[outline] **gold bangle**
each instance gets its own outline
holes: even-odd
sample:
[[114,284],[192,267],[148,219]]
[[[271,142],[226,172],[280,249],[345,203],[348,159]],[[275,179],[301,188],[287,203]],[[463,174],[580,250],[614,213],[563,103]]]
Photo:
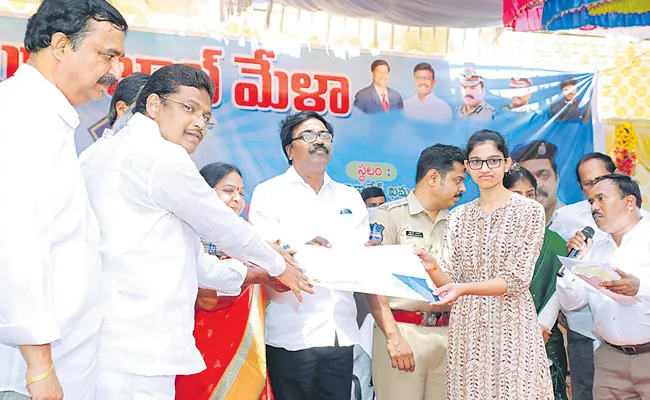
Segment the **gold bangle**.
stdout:
[[26,385],[28,386],[36,382],[41,381],[45,379],[51,375],[54,370],[54,365],[52,362],[46,372],[26,380]]

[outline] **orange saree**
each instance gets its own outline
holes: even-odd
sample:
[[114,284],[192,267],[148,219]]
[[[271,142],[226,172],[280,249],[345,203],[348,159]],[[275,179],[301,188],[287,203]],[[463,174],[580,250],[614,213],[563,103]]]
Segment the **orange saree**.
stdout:
[[273,400],[273,395],[270,386],[266,367],[264,329],[264,316],[268,298],[260,284],[248,287],[236,301],[225,308],[210,312],[199,309],[196,310],[194,335],[197,347],[203,356],[207,369],[198,374],[186,376],[178,376],[176,380],[176,400]]

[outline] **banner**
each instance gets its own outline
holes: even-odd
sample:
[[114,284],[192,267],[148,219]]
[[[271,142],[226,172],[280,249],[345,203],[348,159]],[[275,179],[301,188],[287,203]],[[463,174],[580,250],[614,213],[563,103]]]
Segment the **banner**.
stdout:
[[[321,113],[334,127],[332,157],[328,170],[333,179],[356,187],[381,186],[390,200],[406,196],[414,185],[416,163],[422,149],[436,143],[454,144],[463,147],[471,134],[480,129],[493,129],[503,134],[517,160],[537,176],[540,198],[548,210],[581,200],[583,196],[575,179],[575,165],[583,154],[594,151],[591,106],[594,77],[591,73],[568,74],[555,71],[488,65],[458,65],[439,60],[401,56],[375,56],[367,54],[342,59],[325,50],[304,48],[294,55],[276,54],[272,50],[245,42],[129,31],[126,43],[126,55],[122,60],[125,76],[136,71],[151,73],[161,66],[174,62],[183,62],[203,69],[211,76],[217,87],[212,111],[219,125],[208,134],[193,157],[198,167],[217,161],[233,162],[243,171],[247,194],[260,182],[282,173],[288,166],[280,141],[278,124],[288,111],[311,110]],[[28,55],[21,45],[27,20],[0,17],[0,80],[11,76]],[[90,145],[103,130],[110,100],[109,93],[105,98],[80,107],[81,124],[76,133],[78,153]],[[468,190],[461,203],[476,198],[477,188],[467,179]]]

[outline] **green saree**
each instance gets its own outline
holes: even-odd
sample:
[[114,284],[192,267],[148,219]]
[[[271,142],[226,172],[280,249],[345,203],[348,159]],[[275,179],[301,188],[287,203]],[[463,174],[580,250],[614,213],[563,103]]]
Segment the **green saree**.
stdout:
[[[555,292],[556,288],[556,274],[562,265],[556,256],[566,254],[566,243],[559,235],[552,231],[546,229],[542,250],[537,261],[530,287],[531,292],[538,315]],[[563,337],[557,323],[551,329],[551,335],[546,345],[547,356],[553,362],[550,367],[554,390],[556,400],[567,400],[566,385],[567,363]]]

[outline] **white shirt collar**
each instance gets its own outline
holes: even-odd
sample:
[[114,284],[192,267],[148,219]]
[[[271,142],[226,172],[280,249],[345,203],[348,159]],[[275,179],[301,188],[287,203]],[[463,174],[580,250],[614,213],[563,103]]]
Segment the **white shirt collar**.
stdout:
[[49,106],[53,106],[56,111],[67,124],[74,129],[80,124],[79,115],[75,109],[64,95],[53,83],[47,80],[35,67],[25,63],[20,65],[14,76],[32,81],[34,85],[38,86],[44,96],[48,101]]
[[[292,165],[285,173],[286,180],[291,183],[299,183],[303,185],[308,185],[305,181],[297,172]],[[323,188],[330,185],[334,189],[334,182],[327,173],[324,173],[324,181]]]
[[160,132],[158,124],[152,119],[148,117],[143,114],[138,112],[134,114],[127,124],[127,126],[130,126],[134,128],[139,128],[147,130],[151,130],[155,129],[156,132]]
[[421,101],[427,101],[435,99],[436,97],[433,91],[432,92],[428,94],[422,99],[419,98],[419,97],[417,92],[414,97],[418,100]]
[[634,236],[639,235],[647,235],[646,231],[650,230],[650,225],[648,222],[648,220],[641,217],[637,224],[625,234],[623,236],[621,240],[621,245],[617,246],[611,234],[607,234],[606,239],[610,244],[616,248],[624,247]]
[[105,128],[103,132],[101,137],[106,138],[108,138],[114,136],[114,131],[109,128]]
[[382,94],[386,94],[386,99],[388,102],[388,96],[387,87],[383,89],[379,88],[378,86],[374,84],[374,82],[373,81],[373,86],[375,89],[381,100],[381,98]]

